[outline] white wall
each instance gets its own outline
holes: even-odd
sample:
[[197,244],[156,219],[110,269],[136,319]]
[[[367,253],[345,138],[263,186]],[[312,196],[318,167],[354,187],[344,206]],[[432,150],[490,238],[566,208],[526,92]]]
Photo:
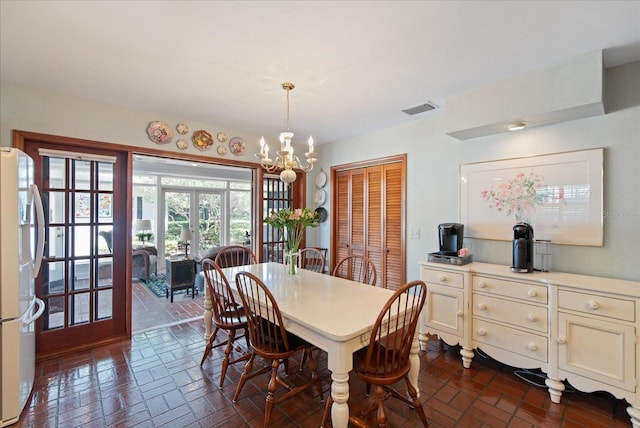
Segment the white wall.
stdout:
[[[552,245],[552,270],[635,280],[640,280],[640,86],[640,62],[609,69],[605,75],[605,93],[607,114],[543,127],[461,141],[445,135],[443,114],[428,113],[423,119],[401,126],[320,146],[320,166],[329,171],[331,166],[407,152],[407,280],[417,279],[419,275],[417,261],[426,259],[426,254],[438,250],[437,224],[458,221],[458,173],[460,164],[604,147],[604,247],[585,247]],[[511,241],[468,240],[474,260],[502,264],[508,267],[511,263]],[[314,233],[315,245],[330,247],[329,221]],[[411,229],[420,229],[420,239],[409,239]],[[310,179],[308,193],[313,196],[313,180]]]
[[[420,229],[420,238],[407,240],[407,279],[418,278],[417,261],[426,259],[426,254],[437,250],[436,226],[441,222],[458,221],[458,169],[460,164],[601,147],[605,147],[604,203],[604,247],[553,246],[553,270],[636,280],[640,280],[639,252],[640,234],[640,87],[640,62],[606,71],[606,115],[511,133],[460,141],[445,135],[443,114],[429,113],[415,122],[319,147],[319,162],[307,181],[308,206],[313,206],[314,185],[313,178],[322,166],[328,173],[331,166],[407,152],[407,230]],[[259,137],[211,124],[196,123],[180,117],[170,117],[154,111],[136,111],[0,82],[0,145],[9,146],[13,129],[142,147],[155,148],[182,153],[174,144],[158,146],[146,137],[147,123],[154,120],[162,120],[170,124],[185,123],[193,130],[225,131],[229,138],[236,135],[244,138],[248,146],[248,154],[238,158],[229,154],[225,158],[251,161]],[[469,242],[475,260],[509,265],[511,261],[511,242],[474,240]],[[330,220],[308,234],[308,244],[329,247]],[[190,146],[186,153],[219,157],[213,149],[202,152]]]

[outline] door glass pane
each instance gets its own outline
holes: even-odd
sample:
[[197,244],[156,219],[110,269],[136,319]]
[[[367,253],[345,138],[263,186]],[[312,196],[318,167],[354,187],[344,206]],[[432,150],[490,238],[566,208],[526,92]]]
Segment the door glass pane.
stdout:
[[73,184],[75,189],[80,190],[89,190],[91,187],[91,161],[73,160],[74,169],[73,173],[74,179]]
[[113,271],[113,266],[112,257],[107,257],[103,258],[97,259],[97,280],[96,282],[98,287],[109,287],[112,285]]
[[165,252],[170,255],[177,254],[181,252],[179,244],[182,227],[190,227],[190,216],[191,196],[192,192],[167,191],[165,194]]
[[74,207],[70,207],[73,213],[74,213],[75,223],[89,223],[91,219],[90,217],[91,211],[91,193],[82,193],[74,192],[72,200],[73,206]]
[[78,257],[82,257],[91,255],[91,226],[77,226],[73,228],[73,241],[74,239],[73,248],[74,251],[73,256]]
[[64,305],[65,301],[65,296],[49,297],[46,301],[47,308],[46,308],[45,329],[52,329],[59,328],[64,326],[65,309]]
[[73,325],[85,323],[89,321],[89,307],[90,303],[89,298],[89,293],[81,293],[79,294],[74,294],[69,296],[69,306],[71,309],[69,325]]
[[110,223],[113,221],[112,198],[112,194],[108,193],[99,193],[97,197],[98,197],[98,219],[99,223]]
[[72,262],[73,274],[74,275],[70,277],[74,279],[72,280],[70,286],[70,290],[87,290],[90,286],[90,260],[77,260]]
[[105,191],[113,191],[113,164],[100,162],[98,165],[98,190]]
[[230,194],[230,239],[231,243],[250,244],[251,226],[251,192],[249,191],[232,190]]
[[45,193],[43,200],[44,208],[45,212],[49,214],[49,223],[64,223],[66,215],[65,204],[65,192],[51,191]]
[[212,248],[221,244],[221,220],[222,198],[222,194],[200,193],[198,203],[199,211],[198,234],[199,239],[198,244],[198,254],[205,254]]
[[97,310],[96,319],[101,319],[110,318],[112,315],[112,289],[102,290],[98,291],[95,298],[97,302]]
[[44,279],[42,290],[42,295],[48,295],[64,293],[65,289],[65,265],[64,261],[60,261],[56,262],[50,262],[43,265],[41,273]]
[[65,254],[66,241],[65,230],[63,227],[56,226],[47,228],[47,235],[45,245],[45,256],[51,258],[64,258]]
[[54,189],[61,189],[65,188],[66,182],[66,160],[62,158],[51,158],[45,157],[43,165],[45,172],[45,181],[48,187]]

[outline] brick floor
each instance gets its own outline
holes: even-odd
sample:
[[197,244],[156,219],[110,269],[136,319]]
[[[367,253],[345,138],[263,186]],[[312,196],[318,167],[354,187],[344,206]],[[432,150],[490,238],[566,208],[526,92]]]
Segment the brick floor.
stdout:
[[[16,427],[256,427],[262,426],[266,384],[266,377],[256,377],[245,386],[238,404],[231,402],[243,365],[230,366],[223,390],[218,387],[222,349],[216,347],[203,366],[199,366],[204,346],[202,320],[143,330],[134,335],[131,340],[81,353],[37,363],[34,392]],[[604,393],[583,394],[579,392],[565,393],[560,404],[552,404],[545,389],[531,384],[514,375],[514,369],[482,356],[476,356],[470,369],[463,369],[457,347],[450,347],[432,337],[426,351],[420,352],[421,366],[419,381],[421,397],[431,427],[511,427],[631,427],[624,402]],[[275,406],[271,427],[318,427],[322,416],[323,405],[310,389],[301,395]],[[416,412],[391,398],[386,403],[390,427],[421,427]],[[362,383],[351,377],[350,406],[352,410],[364,407],[368,401]],[[320,352],[317,358],[326,396],[329,390],[330,374],[326,367],[326,354]],[[292,360],[288,381],[296,383],[309,374],[296,372],[296,362]],[[374,427],[375,417],[374,413],[366,421]]]

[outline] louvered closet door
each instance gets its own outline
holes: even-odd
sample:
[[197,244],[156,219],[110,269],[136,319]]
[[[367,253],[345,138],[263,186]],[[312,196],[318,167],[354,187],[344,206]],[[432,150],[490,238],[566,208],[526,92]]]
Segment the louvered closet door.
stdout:
[[406,273],[405,269],[406,259],[404,247],[405,237],[404,212],[405,178],[405,165],[400,162],[383,166],[383,180],[382,191],[384,218],[382,231],[383,235],[383,264],[384,268],[380,279],[382,286],[392,289],[396,289],[406,282]]
[[347,256],[354,254],[365,255],[365,228],[364,224],[365,212],[365,208],[364,204],[365,200],[364,187],[365,171],[361,169],[336,172],[336,226],[335,230],[336,236],[336,251],[335,260],[336,262]]
[[377,285],[393,289],[397,288],[406,282],[405,223],[405,183],[406,159],[403,155],[390,162],[350,169],[347,164],[344,170],[336,170],[335,177],[336,212],[334,230],[336,238],[335,254],[332,267],[342,258],[351,255],[365,255],[373,261],[377,271]]
[[367,208],[367,215],[365,219],[367,244],[366,245],[366,255],[375,265],[377,273],[377,285],[383,284],[383,255],[384,251],[383,236],[383,179],[383,166],[372,167],[366,168]]

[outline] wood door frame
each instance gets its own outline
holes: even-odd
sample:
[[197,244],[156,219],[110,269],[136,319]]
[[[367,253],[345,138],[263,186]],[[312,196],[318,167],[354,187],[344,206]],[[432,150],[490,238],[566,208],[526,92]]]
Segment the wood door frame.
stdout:
[[330,171],[331,195],[331,215],[330,262],[330,272],[333,270],[338,260],[336,260],[337,249],[336,234],[337,222],[336,215],[337,193],[335,190],[336,177],[339,172],[362,168],[372,167],[395,163],[401,163],[405,172],[404,183],[404,194],[402,195],[403,205],[402,209],[403,211],[401,223],[402,237],[401,236],[402,245],[402,260],[404,260],[403,273],[403,278],[406,274],[406,179],[406,175],[407,153],[389,156],[374,159],[364,160],[346,164],[332,166]]
[[[237,166],[251,169],[253,173],[252,185],[255,190],[252,201],[253,209],[255,213],[252,226],[257,239],[252,239],[252,246],[255,254],[260,254],[256,250],[262,246],[262,180],[264,171],[258,163],[232,159],[209,157],[149,148],[125,145],[78,138],[39,133],[21,130],[12,130],[12,146],[24,151],[27,141],[45,144],[52,143],[85,150],[97,147],[112,151],[126,153],[127,164],[126,181],[126,219],[125,230],[131,230],[132,224],[132,196],[133,156],[137,154],[151,156],[227,166]],[[125,329],[123,333],[108,340],[94,343],[88,343],[82,346],[53,353],[37,358],[47,358],[75,352],[131,338],[132,332],[131,316],[132,312],[132,287],[131,283],[132,261],[128,256],[124,267],[126,278],[126,308]],[[306,172],[296,170],[297,178],[294,187],[294,204],[299,204],[306,200]],[[126,233],[125,251],[130,254],[132,250],[132,237]]]

